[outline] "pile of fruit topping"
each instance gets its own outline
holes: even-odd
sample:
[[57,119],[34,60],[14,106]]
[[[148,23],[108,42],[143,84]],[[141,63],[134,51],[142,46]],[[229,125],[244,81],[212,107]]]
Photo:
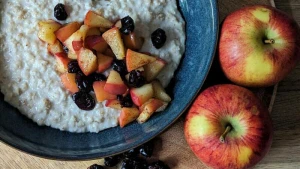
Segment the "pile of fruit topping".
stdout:
[[[130,150],[122,154],[104,158],[104,165],[108,167],[112,167],[117,166],[121,161],[121,169],[170,169],[170,167],[162,161],[158,160],[150,163],[147,159],[151,157],[152,157],[153,152],[154,148],[154,144],[152,140],[136,148]],[[104,169],[104,166],[102,166],[98,164],[94,164],[87,168],[90,169]]]
[[[75,104],[82,110],[91,110],[95,108],[96,102],[105,102],[105,106],[111,108],[116,109],[120,111],[119,122],[120,126],[123,127],[136,119],[139,123],[144,123],[151,117],[153,113],[163,111],[171,100],[170,96],[166,93],[160,82],[156,78],[163,68],[166,66],[167,62],[158,57],[152,56],[148,53],[139,52],[143,45],[144,39],[136,35],[134,31],[135,27],[134,20],[129,16],[122,18],[114,23],[105,18],[93,11],[88,11],[84,19],[84,23],[77,22],[73,22],[63,25],[53,20],[47,20],[38,22],[39,28],[38,37],[48,44],[47,49],[56,59],[57,70],[60,74],[61,81],[63,85],[72,95]],[[153,44],[157,49],[162,47],[166,41],[166,35],[164,30],[159,28],[151,34],[151,39]],[[54,10],[54,16],[59,20],[64,20],[68,17],[63,4],[58,4]]]

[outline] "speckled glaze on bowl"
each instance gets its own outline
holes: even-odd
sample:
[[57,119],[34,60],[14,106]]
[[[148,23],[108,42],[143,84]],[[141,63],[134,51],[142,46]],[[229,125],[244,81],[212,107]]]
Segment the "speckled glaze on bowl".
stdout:
[[122,129],[118,127],[113,128],[97,133],[88,133],[80,134],[64,132],[48,127],[41,127],[28,119],[7,103],[3,101],[3,95],[0,96],[0,139],[7,144],[27,153],[47,158],[56,159],[74,160],[98,158],[108,156],[122,152],[138,146],[148,141],[162,132],[176,120],[188,107],[200,89],[204,82],[209,70],[214,56],[218,33],[218,17],[216,0],[179,0],[178,5],[186,21],[186,28],[187,38],[185,55],[172,82],[174,86],[170,87],[170,91],[173,95],[174,99],[165,111],[154,116],[146,123],[142,125],[134,123]]

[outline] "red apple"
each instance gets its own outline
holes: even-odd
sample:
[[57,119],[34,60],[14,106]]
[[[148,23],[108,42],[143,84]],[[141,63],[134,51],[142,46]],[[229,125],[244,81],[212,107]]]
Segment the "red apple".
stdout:
[[296,65],[300,58],[300,29],[296,22],[290,17],[284,13],[270,6],[249,6],[236,11],[229,15],[225,20],[222,27],[221,32],[219,48],[219,57],[222,69],[227,77],[232,81],[237,84],[250,87],[264,87],[274,85],[284,78]]
[[203,91],[195,101],[188,112],[184,126],[185,137],[190,147],[195,154],[203,163],[212,168],[221,169],[240,169],[251,168],[261,160],[266,154],[270,148],[273,136],[273,130],[271,119],[268,110],[258,98],[250,90],[234,85],[226,84],[213,86]]

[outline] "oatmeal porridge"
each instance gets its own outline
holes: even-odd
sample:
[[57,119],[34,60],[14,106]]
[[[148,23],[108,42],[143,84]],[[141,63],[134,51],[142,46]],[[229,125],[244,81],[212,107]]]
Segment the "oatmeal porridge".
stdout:
[[[86,0],[82,1],[62,0],[45,1],[33,0],[24,1],[22,0],[2,0],[0,3],[1,8],[0,33],[0,81],[1,91],[5,96],[4,100],[20,110],[20,112],[40,125],[44,125],[63,130],[73,132],[98,132],[107,128],[118,126],[118,119],[121,111],[104,106],[106,101],[97,103],[94,109],[90,111],[86,111],[79,109],[72,99],[71,95],[63,86],[60,79],[60,74],[56,71],[55,58],[48,53],[47,48],[47,44],[42,42],[37,36],[38,28],[38,22],[42,20],[55,19],[53,15],[53,9],[57,3],[65,4],[68,15],[67,21],[59,22],[63,24],[75,21],[83,21],[87,12],[92,10],[100,14],[107,19],[114,22],[129,15],[135,21],[135,33],[144,38],[144,42],[140,52],[150,53],[161,58],[167,62],[167,64],[157,77],[165,88],[169,84],[184,52],[185,35],[184,22],[177,8],[176,0],[145,0],[141,1],[131,0]],[[158,28],[165,29],[167,40],[162,48],[156,50],[151,41],[151,33]]]

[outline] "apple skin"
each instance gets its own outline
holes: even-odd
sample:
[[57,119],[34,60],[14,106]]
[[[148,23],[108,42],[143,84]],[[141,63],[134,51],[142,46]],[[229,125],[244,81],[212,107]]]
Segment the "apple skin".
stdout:
[[[297,64],[300,58],[300,29],[296,22],[290,17],[284,13],[270,6],[265,6],[258,5],[254,6],[249,6],[236,11],[227,16],[222,26],[219,45],[219,58],[222,69],[228,79],[237,84],[249,87],[265,87],[273,85],[277,83],[287,76],[287,75]],[[274,39],[274,44],[267,44],[263,41],[268,39]]]
[[[273,128],[271,119],[267,109],[259,99],[249,90],[235,85],[227,84],[211,86],[203,91],[197,98],[188,112],[184,125],[184,133],[187,142],[194,153],[203,163],[212,168],[221,169],[241,169],[253,167],[256,164],[264,157],[270,148],[273,137]],[[220,141],[220,137],[224,132],[227,125],[230,125],[234,128],[226,135],[224,143]]]

